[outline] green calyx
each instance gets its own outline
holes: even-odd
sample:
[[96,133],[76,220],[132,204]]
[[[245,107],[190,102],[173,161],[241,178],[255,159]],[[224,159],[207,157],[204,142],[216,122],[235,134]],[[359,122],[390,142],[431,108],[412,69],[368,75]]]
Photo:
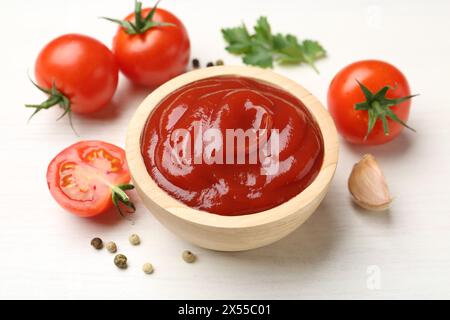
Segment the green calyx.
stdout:
[[126,193],[127,190],[131,190],[135,187],[131,184],[120,184],[122,185],[112,186],[112,202],[122,217],[126,217],[122,210],[120,206],[120,202],[121,203],[126,206],[130,210],[126,213],[134,213],[136,210],[135,206],[129,197]]
[[368,112],[369,119],[368,120],[368,130],[364,139],[366,140],[369,135],[372,131],[378,119],[382,122],[384,134],[389,136],[389,128],[387,119],[389,118],[394,121],[415,132],[415,130],[409,126],[394,113],[390,108],[417,96],[416,94],[395,99],[390,99],[386,97],[388,90],[393,88],[389,86],[384,87],[374,94],[365,86],[356,79],[367,101],[355,104],[355,110],[363,110]]
[[69,117],[69,121],[73,131],[76,132],[73,126],[71,114],[71,103],[69,99],[62,92],[58,90],[54,80],[50,89],[43,88],[30,79],[30,80],[36,88],[48,95],[48,99],[40,104],[26,104],[25,107],[29,108],[33,108],[35,109],[29,118],[30,121],[36,114],[42,110],[49,109],[56,105],[60,106],[64,111],[62,115],[56,120],[58,120],[62,118],[67,115]]
[[119,24],[127,34],[134,35],[142,34],[154,27],[171,26],[176,26],[172,23],[160,22],[156,22],[152,20],[153,18],[160,0],[154,6],[147,15],[148,16],[143,17],[142,12],[142,2],[135,0],[135,23],[126,20],[110,19],[112,18],[103,17],[103,19]]

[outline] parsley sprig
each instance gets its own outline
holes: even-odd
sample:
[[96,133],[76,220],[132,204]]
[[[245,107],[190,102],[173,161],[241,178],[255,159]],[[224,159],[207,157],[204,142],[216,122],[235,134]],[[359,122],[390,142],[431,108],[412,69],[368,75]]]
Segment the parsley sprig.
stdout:
[[225,28],[221,30],[224,38],[228,45],[225,49],[230,53],[243,56],[243,61],[245,64],[259,66],[264,68],[273,67],[274,61],[283,64],[298,64],[305,63],[311,66],[317,73],[318,71],[314,64],[317,60],[326,56],[326,51],[317,41],[309,40],[305,40],[300,43],[295,35],[288,34],[284,35],[280,33],[272,34],[272,30],[267,18],[263,16],[258,19],[254,29],[254,34],[250,34],[245,24],[238,27],[230,28]]

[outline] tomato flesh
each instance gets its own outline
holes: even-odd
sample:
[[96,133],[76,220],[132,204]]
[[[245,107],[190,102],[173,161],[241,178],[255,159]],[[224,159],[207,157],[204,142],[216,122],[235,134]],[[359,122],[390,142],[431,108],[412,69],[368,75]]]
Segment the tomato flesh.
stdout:
[[99,141],[84,141],[75,144],[64,150],[53,159],[48,168],[47,175],[48,188],[55,199],[62,207],[76,215],[83,217],[89,217],[99,215],[112,207],[111,195],[112,195],[111,187],[117,185],[130,182],[130,177],[125,159],[125,152],[120,148],[111,144]]
[[[328,109],[334,120],[338,130],[345,139],[351,143],[357,144],[374,145],[386,143],[394,139],[401,133],[404,128],[402,125],[388,118],[389,135],[385,135],[381,121],[377,121],[371,133],[365,139],[368,129],[368,112],[363,110],[355,110],[355,105],[366,100],[364,95],[357,81],[361,82],[374,94],[386,85],[391,87],[386,96],[390,99],[396,99],[411,95],[408,82],[405,76],[394,66],[385,62],[376,60],[366,60],[353,63],[349,65],[337,73],[330,85],[328,93]],[[408,100],[390,108],[402,121],[407,122],[409,115],[411,102]]]

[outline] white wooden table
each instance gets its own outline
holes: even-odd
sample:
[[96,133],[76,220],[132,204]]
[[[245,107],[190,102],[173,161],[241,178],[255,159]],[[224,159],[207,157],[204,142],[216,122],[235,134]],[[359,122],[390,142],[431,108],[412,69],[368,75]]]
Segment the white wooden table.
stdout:
[[[54,202],[47,189],[45,175],[48,163],[61,149],[81,139],[100,139],[123,146],[127,123],[139,103],[149,92],[131,86],[123,77],[111,107],[100,114],[89,118],[75,117],[74,123],[81,137],[75,137],[66,120],[54,121],[59,114],[57,110],[42,112],[27,125],[28,111],[22,105],[44,99],[27,80],[27,71],[33,69],[34,60],[43,45],[60,34],[75,32],[88,34],[110,44],[117,27],[97,18],[101,16],[121,17],[132,10],[133,2],[104,0],[88,1],[0,1],[2,19],[0,61],[1,114],[0,118],[2,186],[0,190],[0,298],[163,298],[294,298],[450,298],[450,191],[446,184],[450,179],[450,102],[448,84],[450,45],[448,38],[450,5],[449,1],[389,1],[385,0],[349,1],[226,1],[163,1],[161,6],[170,9],[184,21],[191,37],[193,55],[204,63],[221,58],[228,64],[241,64],[240,59],[226,53],[219,28],[233,26],[245,21],[250,27],[261,14],[267,15],[275,31],[289,32],[319,40],[329,52],[329,57],[317,64],[321,75],[306,67],[276,68],[278,72],[296,80],[325,102],[328,84],[339,69],[352,61],[368,58],[384,59],[398,66],[408,76],[413,92],[422,94],[413,101],[410,123],[417,130],[417,134],[406,132],[390,144],[375,148],[361,148],[342,143],[340,163],[331,190],[320,208],[306,224],[287,238],[269,247],[242,253],[219,253],[192,247],[167,231],[139,203],[134,225],[111,214],[92,220],[81,219],[66,213]],[[389,214],[368,214],[351,205],[345,182],[353,164],[366,151],[377,156],[386,174],[395,200]],[[93,236],[115,241],[130,260],[128,271],[120,271],[112,263],[113,256],[106,251],[96,252],[88,244]],[[198,264],[189,265],[180,260],[181,251],[189,248],[199,256]],[[139,233],[143,239],[141,247],[131,247],[126,240],[131,233]],[[147,261],[154,263],[155,273],[149,277],[141,272],[141,265]]]

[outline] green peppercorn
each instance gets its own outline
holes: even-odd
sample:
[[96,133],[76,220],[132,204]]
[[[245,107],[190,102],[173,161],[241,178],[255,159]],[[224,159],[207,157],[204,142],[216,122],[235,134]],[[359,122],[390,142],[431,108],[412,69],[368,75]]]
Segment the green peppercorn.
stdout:
[[92,245],[95,249],[100,250],[103,248],[103,242],[100,238],[96,237],[91,240],[91,247]]
[[192,263],[196,261],[196,257],[191,251],[187,250],[183,252],[182,255],[183,260],[188,263]]
[[127,267],[127,258],[126,256],[122,254],[117,254],[114,259],[114,263],[118,268],[122,269],[126,269]]
[[215,66],[223,66],[224,65],[224,61],[220,59],[218,60],[217,60],[215,64],[217,65]]

